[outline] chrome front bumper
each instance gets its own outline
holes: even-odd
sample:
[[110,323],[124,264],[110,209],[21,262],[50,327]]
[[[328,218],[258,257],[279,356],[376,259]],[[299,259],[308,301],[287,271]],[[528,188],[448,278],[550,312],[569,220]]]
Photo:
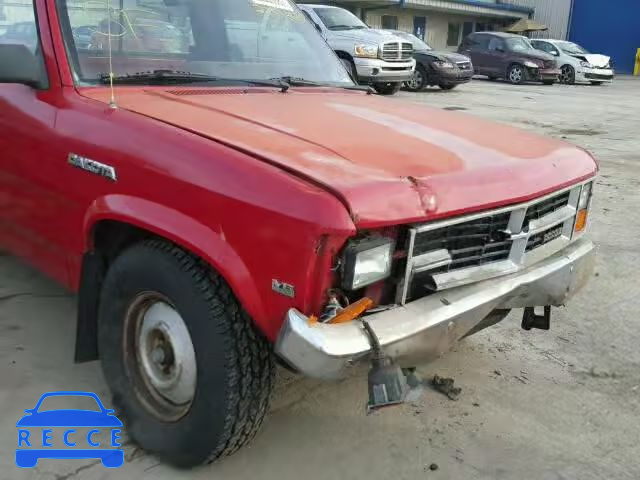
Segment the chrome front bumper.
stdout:
[[384,82],[399,82],[408,81],[412,75],[417,62],[413,59],[405,61],[392,62],[388,62],[384,60],[378,59],[355,58],[354,61],[359,81]]
[[[399,307],[366,316],[367,321],[379,339],[385,353],[403,366],[412,366],[419,362],[433,360],[447,351],[495,310],[552,305],[561,306],[586,283],[592,275],[595,257],[593,243],[582,237],[559,252],[527,268],[512,274],[442,291]],[[352,365],[368,357],[371,351],[370,342],[359,321],[336,325],[310,324],[308,318],[295,309],[290,309],[276,343],[276,352],[292,366],[306,376],[324,379],[337,379],[345,376]]]

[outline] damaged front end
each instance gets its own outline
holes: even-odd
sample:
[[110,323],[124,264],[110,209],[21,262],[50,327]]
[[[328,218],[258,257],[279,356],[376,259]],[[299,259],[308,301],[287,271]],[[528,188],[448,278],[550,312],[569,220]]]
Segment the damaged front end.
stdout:
[[593,272],[594,246],[584,235],[591,198],[592,185],[590,181],[526,203],[469,216],[407,227],[384,235],[358,239],[347,246],[340,263],[341,283],[320,318],[306,316],[294,308],[289,311],[276,343],[276,352],[302,374],[316,378],[333,379],[345,376],[351,366],[360,361],[375,359],[381,368],[395,362],[400,366],[413,366],[420,362],[433,360],[453,347],[460,339],[501,320],[511,308],[525,308],[524,328],[548,328],[550,307],[538,316],[533,307],[561,306],[587,282]]

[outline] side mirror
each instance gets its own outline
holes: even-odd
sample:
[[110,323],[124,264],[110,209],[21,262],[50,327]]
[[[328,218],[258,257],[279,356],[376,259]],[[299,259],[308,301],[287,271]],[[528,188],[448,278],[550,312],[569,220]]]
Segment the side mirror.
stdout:
[[12,83],[28,85],[34,88],[39,88],[43,87],[43,76],[44,66],[35,54],[30,51],[25,45],[19,44],[0,44],[0,83]]
[[496,51],[501,53],[505,53],[505,49],[502,47],[498,47],[497,46]]
[[313,22],[315,29],[320,33],[322,33],[322,28],[317,23]]
[[560,54],[557,50],[553,50],[552,52],[551,50],[551,54],[555,56],[560,56]]

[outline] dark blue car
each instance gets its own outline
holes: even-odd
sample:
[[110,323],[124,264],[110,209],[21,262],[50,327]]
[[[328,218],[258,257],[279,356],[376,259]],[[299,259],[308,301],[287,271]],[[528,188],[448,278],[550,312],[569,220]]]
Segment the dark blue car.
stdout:
[[[17,448],[16,453],[16,463],[19,467],[26,468],[34,467],[40,458],[59,459],[100,459],[104,467],[115,468],[122,466],[124,459],[123,450],[118,448],[98,448],[95,442],[96,448],[78,449],[74,448],[56,449],[50,448],[46,445],[42,445],[43,448],[31,447],[29,439],[30,428],[69,428],[64,434],[64,444],[69,446],[67,432],[74,432],[73,427],[87,427],[96,428],[87,434],[87,441],[90,446],[94,445],[91,432],[98,433],[100,428],[112,430],[112,447],[116,444],[114,437],[114,432],[118,433],[123,424],[114,414],[114,410],[106,409],[96,394],[89,392],[53,392],[43,394],[34,408],[25,410],[26,415],[19,420],[16,425],[19,429],[19,447],[27,444],[27,448]],[[43,401],[47,398],[61,396],[76,397],[80,396],[93,398],[96,402],[100,411],[73,409],[61,409],[38,412]],[[120,438],[117,434],[115,438]]]

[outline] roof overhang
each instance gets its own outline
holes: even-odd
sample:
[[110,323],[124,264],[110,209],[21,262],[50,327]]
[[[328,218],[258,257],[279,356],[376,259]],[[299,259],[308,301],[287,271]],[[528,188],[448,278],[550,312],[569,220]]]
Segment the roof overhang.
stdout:
[[490,2],[481,0],[338,0],[343,4],[353,4],[364,8],[371,7],[378,8],[395,6],[416,9],[427,9],[433,11],[439,11],[447,13],[459,14],[497,18],[513,19],[528,18],[534,13],[534,9],[517,5]]

